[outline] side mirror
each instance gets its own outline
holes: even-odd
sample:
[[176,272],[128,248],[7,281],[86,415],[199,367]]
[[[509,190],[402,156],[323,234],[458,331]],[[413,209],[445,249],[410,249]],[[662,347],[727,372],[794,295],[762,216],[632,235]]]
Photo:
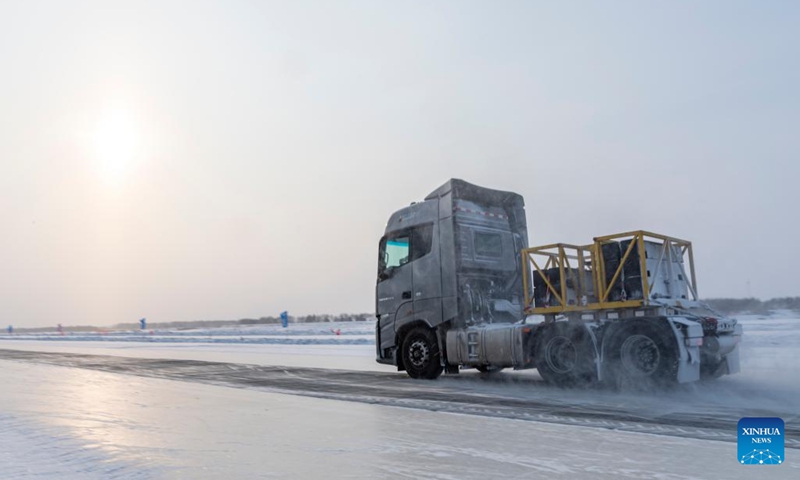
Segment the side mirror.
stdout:
[[381,272],[380,272],[378,277],[379,281],[383,281],[392,277],[394,273],[395,269],[395,267],[390,267],[386,269],[385,269]]

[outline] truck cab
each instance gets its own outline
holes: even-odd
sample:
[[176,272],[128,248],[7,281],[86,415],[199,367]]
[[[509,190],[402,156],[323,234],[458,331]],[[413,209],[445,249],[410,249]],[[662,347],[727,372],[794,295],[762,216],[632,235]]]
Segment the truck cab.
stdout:
[[[435,376],[442,370],[429,365],[441,363],[441,353],[446,347],[442,341],[448,330],[482,324],[511,324],[522,319],[521,250],[527,246],[527,231],[523,198],[518,194],[479,187],[458,179],[452,179],[425,197],[424,201],[412,204],[392,214],[379,245],[376,297],[376,338],[377,360],[382,363],[393,364],[415,376]],[[404,359],[403,345],[412,331],[417,341],[411,339]],[[429,345],[426,337],[436,337],[435,345]]]

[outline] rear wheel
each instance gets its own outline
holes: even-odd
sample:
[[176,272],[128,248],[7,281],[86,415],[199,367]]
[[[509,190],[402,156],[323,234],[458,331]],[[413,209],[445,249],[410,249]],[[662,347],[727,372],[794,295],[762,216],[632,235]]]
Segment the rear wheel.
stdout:
[[439,348],[435,333],[433,330],[423,327],[415,327],[405,337],[402,346],[403,363],[409,376],[418,379],[435,379],[441,374],[443,369],[441,365]]
[[551,384],[564,386],[575,385],[590,382],[595,376],[593,343],[587,331],[581,326],[564,322],[556,322],[542,327],[537,334],[538,339],[535,346],[535,354],[537,370],[544,380]]
[[672,384],[676,381],[678,362],[674,336],[667,330],[666,326],[657,326],[642,321],[634,320],[611,337],[608,352],[608,375],[615,386],[628,389],[645,389]]

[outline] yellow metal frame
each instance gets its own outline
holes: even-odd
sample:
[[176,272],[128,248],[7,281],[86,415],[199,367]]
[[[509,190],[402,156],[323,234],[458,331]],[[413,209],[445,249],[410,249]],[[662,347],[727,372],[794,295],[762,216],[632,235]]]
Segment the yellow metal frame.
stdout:
[[[610,309],[641,308],[650,305],[653,286],[649,284],[647,273],[647,259],[645,253],[645,240],[662,244],[662,251],[655,268],[653,279],[657,276],[666,255],[669,260],[677,247],[682,258],[688,256],[690,275],[682,272],[693,299],[697,300],[697,287],[692,246],[691,242],[660,234],[640,230],[594,238],[594,244],[579,246],[560,243],[522,249],[523,267],[524,306],[526,314],[551,314],[568,312]],[[611,290],[608,285],[614,285],[622,274],[623,269],[634,248],[638,249],[644,299],[607,301]],[[623,241],[631,240],[611,280],[606,282],[606,268],[601,248],[606,243]],[[537,307],[534,303],[532,280],[534,275],[539,275],[544,282],[550,295],[557,300],[558,305]],[[555,288],[544,271],[558,267],[560,289]],[[567,297],[567,280],[571,280],[576,297],[575,303],[569,304]],[[541,261],[545,259],[544,267],[540,267],[537,257]],[[587,285],[587,278],[591,279],[592,285]]]

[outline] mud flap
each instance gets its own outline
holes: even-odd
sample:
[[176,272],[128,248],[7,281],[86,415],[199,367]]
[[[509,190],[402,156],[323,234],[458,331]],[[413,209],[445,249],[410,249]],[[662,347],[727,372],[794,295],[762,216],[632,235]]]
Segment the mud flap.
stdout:
[[738,344],[733,350],[724,357],[727,365],[727,374],[732,374],[739,373],[741,370],[740,366],[739,349]]
[[737,337],[736,345],[732,351],[725,356],[725,360],[728,367],[728,374],[733,374],[741,372],[739,352],[740,341],[742,337],[743,333],[743,329],[742,325],[738,324],[734,327],[733,335]]
[[682,383],[694,382],[700,380],[700,347],[697,340],[702,341],[703,335],[702,325],[695,321],[682,317],[667,317],[668,322],[674,334],[679,354],[678,359],[677,382]]

